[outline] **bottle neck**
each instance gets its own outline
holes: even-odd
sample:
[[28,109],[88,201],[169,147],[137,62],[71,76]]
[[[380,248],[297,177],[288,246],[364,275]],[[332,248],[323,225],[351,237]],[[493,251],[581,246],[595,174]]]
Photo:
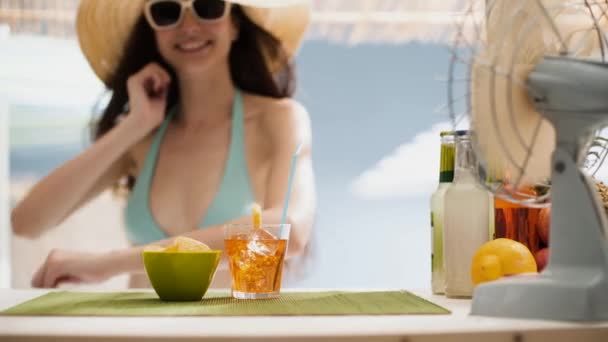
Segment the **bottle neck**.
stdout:
[[455,146],[453,136],[442,137],[441,146],[440,168],[439,181],[441,183],[452,183],[454,176],[455,152]]
[[458,179],[467,178],[473,177],[476,171],[476,164],[477,166],[475,155],[471,143],[469,136],[461,136],[456,138],[456,156],[454,178],[454,182]]

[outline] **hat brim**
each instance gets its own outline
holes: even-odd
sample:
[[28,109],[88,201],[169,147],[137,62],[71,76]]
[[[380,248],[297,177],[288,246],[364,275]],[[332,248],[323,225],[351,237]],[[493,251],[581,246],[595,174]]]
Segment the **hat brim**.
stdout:
[[[142,14],[144,5],[146,0],[82,0],[79,6],[76,23],[76,29],[81,49],[95,73],[107,85],[122,56],[126,43],[137,20]],[[290,57],[294,57],[300,46],[310,22],[311,10],[309,1],[305,0],[231,0],[232,3],[241,5],[246,15],[255,23],[276,37],[281,43]]]

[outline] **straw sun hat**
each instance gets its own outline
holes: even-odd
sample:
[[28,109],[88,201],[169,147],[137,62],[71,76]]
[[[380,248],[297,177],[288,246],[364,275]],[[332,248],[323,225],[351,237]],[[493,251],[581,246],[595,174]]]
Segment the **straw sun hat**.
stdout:
[[[137,20],[143,13],[144,4],[148,0],[82,0],[77,15],[76,27],[81,48],[95,73],[106,84],[118,64],[124,50],[124,46]],[[241,5],[245,13],[254,23],[268,31],[280,41],[290,57],[294,56],[302,41],[310,20],[310,5],[308,0],[229,0],[230,3]]]

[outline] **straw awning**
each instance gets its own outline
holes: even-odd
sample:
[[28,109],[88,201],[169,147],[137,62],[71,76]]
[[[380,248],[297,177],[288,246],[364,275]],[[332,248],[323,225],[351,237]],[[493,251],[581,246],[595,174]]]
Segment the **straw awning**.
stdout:
[[[376,43],[399,43],[411,41],[430,41],[439,42],[446,41],[452,35],[454,18],[467,4],[467,0],[312,0],[313,10],[313,20],[309,34],[309,40],[327,40],[349,44],[369,42]],[[0,0],[0,25],[8,25],[12,33],[24,33],[66,37],[74,36],[74,19],[79,0],[34,0],[24,1]]]
[[313,0],[313,24],[310,31],[309,39],[323,39],[350,44],[367,43],[401,43],[411,41],[447,42],[451,37],[454,30],[454,21],[467,5],[467,0]]

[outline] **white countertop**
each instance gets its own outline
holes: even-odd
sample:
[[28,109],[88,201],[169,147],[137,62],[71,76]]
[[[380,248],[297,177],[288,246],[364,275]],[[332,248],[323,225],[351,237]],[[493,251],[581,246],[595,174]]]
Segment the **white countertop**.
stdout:
[[[0,341],[123,341],[187,341],[239,339],[266,341],[270,338],[279,341],[288,338],[298,341],[312,340],[333,341],[398,341],[402,342],[425,341],[452,341],[464,339],[468,341],[587,341],[608,341],[608,322],[603,323],[585,324],[531,320],[501,319],[469,315],[470,301],[453,299],[433,295],[428,291],[417,291],[412,292],[451,310],[452,315],[353,316],[227,317],[11,317],[0,316]],[[0,311],[49,292],[46,290],[0,290]]]

